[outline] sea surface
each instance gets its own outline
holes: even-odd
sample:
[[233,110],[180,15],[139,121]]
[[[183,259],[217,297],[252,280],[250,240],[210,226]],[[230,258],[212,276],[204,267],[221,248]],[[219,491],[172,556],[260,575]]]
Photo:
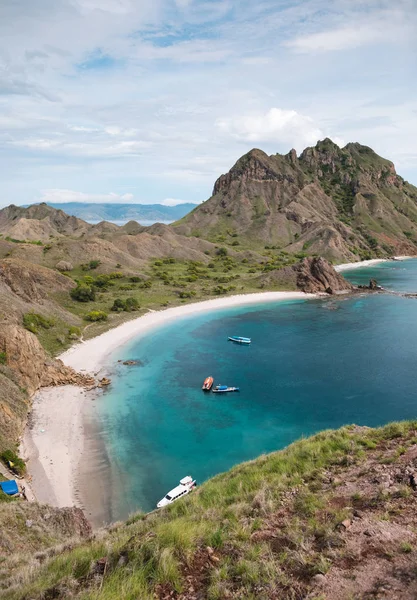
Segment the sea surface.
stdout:
[[[381,425],[390,421],[417,418],[417,300],[387,293],[378,293],[318,300],[288,301],[225,309],[184,318],[155,330],[119,349],[111,355],[112,386],[96,403],[97,430],[107,454],[110,476],[108,488],[109,520],[121,519],[138,510],[148,511],[185,475],[190,474],[200,482],[239,463],[283,447],[303,436],[352,423],[371,426]],[[355,284],[367,283],[372,276],[388,290],[417,293],[417,259],[400,262],[391,262],[344,272],[344,276]],[[201,391],[203,379],[212,374],[216,383],[240,387],[240,393],[206,394]],[[227,342],[227,335],[251,336],[253,342],[248,348]],[[116,361],[135,358],[140,365],[128,367]]]

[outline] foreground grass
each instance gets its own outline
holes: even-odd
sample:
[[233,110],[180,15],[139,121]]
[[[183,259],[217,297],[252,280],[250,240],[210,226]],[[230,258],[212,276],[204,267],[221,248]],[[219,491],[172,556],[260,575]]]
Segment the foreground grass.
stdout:
[[[332,472],[343,478],[343,472],[348,466],[365,464],[368,455],[381,456],[391,442],[400,445],[401,451],[394,454],[394,458],[416,443],[417,422],[392,423],[378,430],[348,426],[336,431],[326,431],[308,439],[302,439],[283,450],[240,465],[206,482],[197,491],[163,510],[145,515],[139,513],[125,523],[112,526],[109,530],[98,532],[90,542],[52,557],[42,564],[32,563],[15,578],[15,587],[4,594],[11,600],[73,597],[87,599],[149,599],[180,596],[187,599],[188,589],[199,590],[200,596],[212,600],[224,598],[299,598],[309,589],[309,581],[316,574],[326,574],[335,559],[335,550],[340,542],[338,528],[350,509],[332,503],[334,484],[323,485]],[[411,546],[405,540],[400,551],[402,556],[411,552]],[[398,491],[400,497],[409,497],[408,487]],[[359,493],[347,503],[361,501]]]

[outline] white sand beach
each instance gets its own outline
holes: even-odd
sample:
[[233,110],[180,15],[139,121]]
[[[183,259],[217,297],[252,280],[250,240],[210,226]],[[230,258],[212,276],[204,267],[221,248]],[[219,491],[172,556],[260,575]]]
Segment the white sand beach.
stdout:
[[268,292],[238,295],[213,299],[174,307],[158,311],[152,311],[136,319],[127,322],[105,333],[80,344],[77,344],[58,357],[67,365],[73,367],[76,371],[95,373],[101,369],[107,356],[116,348],[156,327],[161,326],[171,321],[203,312],[218,310],[231,307],[270,302],[297,299],[308,299],[319,297],[319,294],[308,294],[301,292]]
[[383,262],[387,262],[391,260],[397,260],[399,261],[414,258],[416,258],[412,256],[396,256],[391,259],[373,259],[367,260],[351,263],[346,263],[337,265],[334,267],[337,272],[341,272],[354,269],[375,265]]
[[[98,497],[106,492],[101,486],[99,471],[104,468],[90,429],[86,424],[89,408],[97,395],[96,391],[86,391],[74,385],[43,389],[35,395],[32,410],[20,451],[21,455],[28,460],[28,469],[32,488],[38,501],[60,507],[67,506],[79,506],[85,509],[83,488],[88,478],[90,486],[97,490],[94,501],[90,500],[87,512],[93,524],[98,525],[103,523],[103,499]],[[220,298],[174,307],[159,311],[151,311],[142,316],[127,322],[101,335],[74,346],[60,356],[64,363],[81,372],[97,373],[102,369],[111,353],[126,342],[168,322],[199,313],[252,304],[290,300],[316,299],[320,295],[297,292],[265,292]],[[88,466],[87,476],[85,468],[80,469],[81,461]]]

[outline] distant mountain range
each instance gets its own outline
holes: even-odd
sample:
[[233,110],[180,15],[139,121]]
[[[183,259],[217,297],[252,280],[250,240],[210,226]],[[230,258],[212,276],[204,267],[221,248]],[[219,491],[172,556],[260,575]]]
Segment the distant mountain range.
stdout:
[[130,204],[108,203],[95,203],[69,202],[67,203],[48,203],[49,206],[63,211],[69,215],[74,216],[92,223],[103,221],[118,222],[126,222],[132,220],[143,222],[146,224],[158,222],[168,223],[182,218],[198,205],[191,203],[186,203],[175,206],[167,206],[159,204]]

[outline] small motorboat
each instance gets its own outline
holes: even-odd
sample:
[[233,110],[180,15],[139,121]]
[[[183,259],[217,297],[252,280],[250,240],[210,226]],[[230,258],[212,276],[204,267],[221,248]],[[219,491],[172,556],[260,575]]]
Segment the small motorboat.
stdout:
[[208,376],[204,381],[202,388],[203,391],[210,391],[213,385],[214,380],[212,376]]
[[230,336],[229,335],[228,340],[239,344],[249,344],[251,343],[251,339],[249,338],[237,336]]
[[232,387],[225,385],[217,385],[213,391],[213,393],[218,393],[235,392],[239,392],[239,388],[237,387]]
[[196,482],[191,476],[187,476],[180,480],[179,485],[174,488],[163,498],[157,503],[157,508],[161,508],[170,504],[181,497],[186,495],[196,487]]

